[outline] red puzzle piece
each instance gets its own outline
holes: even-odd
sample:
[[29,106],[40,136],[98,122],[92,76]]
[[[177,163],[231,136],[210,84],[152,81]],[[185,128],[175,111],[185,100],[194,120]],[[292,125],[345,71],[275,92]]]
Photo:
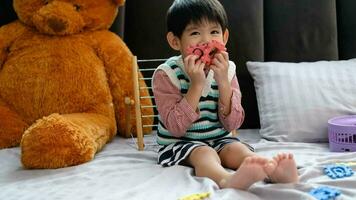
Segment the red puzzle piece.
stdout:
[[200,57],[197,59],[199,59],[207,65],[211,65],[212,59],[213,59],[215,54],[220,51],[226,51],[225,45],[215,40],[213,40],[209,43],[201,44],[199,44],[195,46],[190,46],[187,50],[188,55],[193,54],[194,54]]

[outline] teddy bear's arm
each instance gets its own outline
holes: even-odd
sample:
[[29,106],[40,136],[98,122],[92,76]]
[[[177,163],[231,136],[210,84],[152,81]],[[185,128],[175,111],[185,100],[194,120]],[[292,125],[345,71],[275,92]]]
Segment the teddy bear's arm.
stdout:
[[9,24],[0,27],[0,69],[2,69],[2,67],[7,57],[7,56],[11,50],[11,46],[14,41],[24,32],[24,28],[22,24],[17,21],[16,21]]
[[[120,38],[120,37],[111,32],[107,31],[104,31],[95,33],[95,44],[98,55],[100,57],[104,64],[113,99],[118,126],[118,130],[119,134],[125,136],[125,127],[126,122],[125,120],[126,108],[124,103],[126,97],[133,99],[133,80],[132,76],[133,62],[133,55],[124,42]],[[142,109],[142,114],[147,115],[153,115],[153,110],[149,108]],[[143,100],[142,105],[152,105],[152,101],[148,98]],[[144,119],[143,124],[152,124],[152,118]],[[142,96],[149,96],[148,91],[144,90],[140,90]],[[135,130],[135,124],[134,117],[131,117],[132,130]],[[131,114],[134,115],[134,108],[131,109]],[[150,132],[150,129],[144,129],[144,132]],[[143,76],[140,73],[139,76]],[[139,84],[145,84],[144,82]]]
[[127,97],[133,98],[132,75],[132,63],[133,55],[121,38],[113,33],[108,31],[101,31],[99,32],[94,32],[91,36],[93,44],[98,56],[102,60],[104,64],[105,70],[113,99],[117,123],[118,133],[121,134],[125,132],[124,128],[125,126],[125,111],[124,98]]
[[8,51],[9,51],[8,47],[5,32],[6,34],[6,26],[2,26],[4,27],[0,27],[0,71],[2,68],[2,66],[7,56]]
[[132,82],[131,74],[132,70],[132,63],[133,55],[126,45],[121,39],[120,37],[108,31],[95,32],[95,47],[97,54],[104,63],[106,73],[113,97],[118,93],[114,90],[119,89],[124,92],[119,93],[129,95],[129,93],[132,89],[127,84]]

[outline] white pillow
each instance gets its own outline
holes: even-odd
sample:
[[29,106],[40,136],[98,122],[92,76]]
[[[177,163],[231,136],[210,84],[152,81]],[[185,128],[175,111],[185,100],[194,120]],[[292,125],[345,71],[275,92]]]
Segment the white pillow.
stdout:
[[306,142],[328,142],[327,120],[333,117],[341,115],[356,114],[356,59],[342,61],[326,61],[293,63],[271,62],[247,62],[248,69],[253,78],[256,91],[260,120],[261,126],[260,133],[263,138],[275,141]]

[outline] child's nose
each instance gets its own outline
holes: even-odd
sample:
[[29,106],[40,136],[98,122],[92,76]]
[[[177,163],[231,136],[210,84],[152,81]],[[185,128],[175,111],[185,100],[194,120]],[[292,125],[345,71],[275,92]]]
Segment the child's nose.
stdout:
[[210,35],[206,34],[204,35],[202,35],[201,42],[203,44],[209,43],[211,40],[211,39]]

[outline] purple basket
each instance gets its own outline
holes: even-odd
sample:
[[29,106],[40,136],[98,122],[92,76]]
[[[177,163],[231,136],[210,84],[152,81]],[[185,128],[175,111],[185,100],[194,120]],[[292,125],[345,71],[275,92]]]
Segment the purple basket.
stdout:
[[329,120],[328,121],[328,128],[329,146],[330,150],[334,152],[351,152],[356,151],[356,115],[350,115],[346,116],[341,116],[333,118]]

